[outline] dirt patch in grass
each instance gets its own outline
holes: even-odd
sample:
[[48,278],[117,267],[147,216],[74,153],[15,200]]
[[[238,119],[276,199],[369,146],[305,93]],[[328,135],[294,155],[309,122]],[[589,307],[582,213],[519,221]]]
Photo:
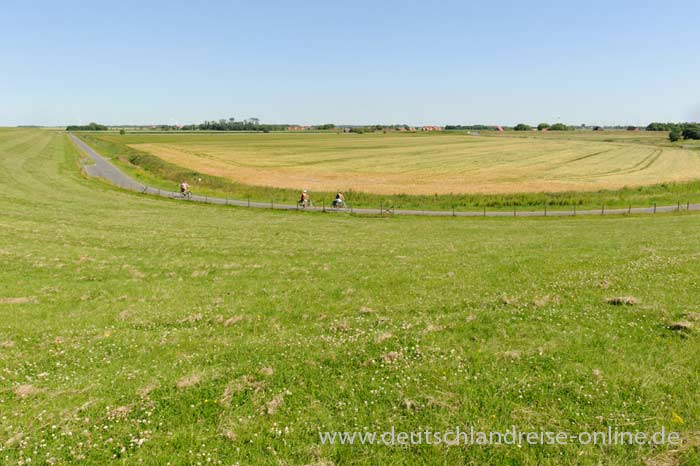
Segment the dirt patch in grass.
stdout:
[[645,459],[643,464],[646,466],[677,466],[681,464],[681,459],[680,457],[690,450],[700,448],[700,433],[694,432],[682,435],[681,444],[669,450]]
[[555,296],[545,295],[545,296],[538,298],[536,298],[533,302],[533,304],[537,307],[543,307],[549,304],[559,304],[561,299],[557,296]]
[[220,321],[223,326],[227,327],[232,326],[243,320],[243,316],[234,316],[227,319],[225,319],[222,317],[221,321]]
[[8,447],[10,447],[18,443],[23,439],[24,435],[22,432],[18,432],[7,440],[4,444]]
[[185,389],[193,386],[198,384],[201,380],[201,376],[197,374],[194,374],[181,378],[176,384],[177,389]]
[[244,375],[229,383],[224,390],[223,394],[219,399],[219,404],[222,406],[228,406],[234,394],[237,394],[245,390],[252,390],[254,394],[261,392],[265,386],[265,382],[256,380],[254,377],[248,375]]
[[184,318],[179,321],[179,323],[195,323],[200,321],[203,319],[203,315],[201,313],[198,313],[191,315]]
[[519,301],[517,298],[504,295],[500,297],[500,302],[502,305],[511,306],[515,306],[519,305]]
[[158,387],[154,384],[150,384],[138,390],[138,395],[144,398],[148,397],[151,392],[157,388]]
[[28,384],[18,386],[15,390],[15,394],[20,398],[26,398],[34,395],[40,392],[40,390],[32,385]]
[[423,329],[421,333],[426,334],[436,332],[440,332],[444,330],[445,326],[441,325],[437,325],[430,323],[432,324],[429,324]]
[[375,338],[375,343],[380,344],[392,338],[393,337],[392,333],[388,332],[383,332],[378,334]]
[[237,437],[236,433],[231,429],[224,429],[221,434],[223,437],[232,442],[236,442]]
[[408,411],[414,411],[418,408],[418,404],[413,400],[409,399],[404,399],[402,405],[403,408]]
[[692,330],[694,326],[692,322],[686,321],[678,321],[668,324],[668,328],[673,331],[684,332],[688,332]]
[[334,333],[343,332],[347,332],[351,327],[349,323],[345,321],[340,321],[335,323],[330,326],[330,330]]
[[321,461],[314,463],[310,463],[304,466],[336,466],[334,465],[336,464],[331,461]]
[[392,364],[396,362],[401,358],[401,354],[400,353],[395,351],[392,351],[381,355],[380,359],[383,363],[388,364]]
[[604,299],[607,304],[618,306],[631,306],[639,304],[639,300],[632,296],[620,296],[616,297],[611,297]]
[[112,420],[117,419],[122,419],[127,417],[131,412],[131,408],[128,406],[120,406],[110,410],[108,415],[108,419]]
[[25,304],[29,303],[33,304],[37,303],[37,299],[34,297],[0,297],[0,304]]
[[269,401],[265,404],[264,409],[264,413],[268,415],[274,415],[280,407],[284,405],[284,401],[286,396],[291,395],[290,391],[285,391],[276,395]]

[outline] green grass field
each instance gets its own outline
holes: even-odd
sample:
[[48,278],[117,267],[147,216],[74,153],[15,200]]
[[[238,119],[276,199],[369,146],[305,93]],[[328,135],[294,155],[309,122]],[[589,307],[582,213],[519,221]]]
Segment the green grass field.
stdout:
[[[336,465],[359,464],[698,465],[700,454],[700,342],[697,327],[700,274],[700,216],[693,214],[575,218],[377,218],[254,210],[180,202],[125,192],[79,174],[78,152],[64,134],[57,131],[0,129],[0,278],[0,459],[8,464],[149,464]],[[681,447],[521,446],[320,446],[318,431],[450,429],[458,426],[501,431],[514,425],[522,430],[579,431],[608,429],[655,431],[662,426],[681,433]],[[635,296],[637,305],[612,306],[604,300],[620,296]],[[693,328],[673,331],[668,325],[687,320]]]
[[539,210],[546,204],[551,208],[571,209],[574,205],[581,208],[621,207],[700,202],[700,152],[667,141],[665,134],[648,132],[607,132],[577,131],[561,133],[484,132],[481,137],[458,132],[423,134],[391,133],[387,134],[283,133],[260,134],[210,133],[139,133],[122,135],[111,133],[83,133],[81,137],[105,154],[116,158],[127,169],[151,183],[169,187],[186,178],[198,192],[267,201],[294,202],[302,189],[309,189],[318,203],[330,201],[338,190],[345,192],[349,201],[357,207],[376,207],[381,203],[403,208],[479,210],[483,208],[504,209],[520,206]]

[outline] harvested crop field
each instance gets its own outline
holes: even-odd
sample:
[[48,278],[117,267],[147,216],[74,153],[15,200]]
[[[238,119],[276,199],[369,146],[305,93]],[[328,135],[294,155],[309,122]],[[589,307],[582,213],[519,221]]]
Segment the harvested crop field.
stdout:
[[480,194],[542,192],[591,191],[700,179],[700,154],[696,151],[663,145],[661,137],[650,136],[632,139],[622,134],[605,134],[606,138],[577,133],[570,135],[489,135],[475,136],[464,134],[223,134],[141,135],[127,136],[130,147],[147,152],[175,165],[251,185],[321,191],[348,190],[379,194]]

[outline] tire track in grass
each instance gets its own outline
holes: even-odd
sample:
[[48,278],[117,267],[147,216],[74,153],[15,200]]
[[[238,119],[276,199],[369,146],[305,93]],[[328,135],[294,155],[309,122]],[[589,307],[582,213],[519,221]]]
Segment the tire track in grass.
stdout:
[[625,175],[642,172],[642,171],[646,170],[658,160],[663,153],[663,149],[658,149],[653,151],[647,156],[633,166],[629,168],[625,169],[618,169],[606,172],[603,172],[597,176],[604,177],[608,177],[621,175]]

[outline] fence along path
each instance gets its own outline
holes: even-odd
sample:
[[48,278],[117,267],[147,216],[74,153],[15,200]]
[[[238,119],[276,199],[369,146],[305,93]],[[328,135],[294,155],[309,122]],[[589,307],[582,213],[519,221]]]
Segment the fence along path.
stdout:
[[[568,211],[556,210],[550,211],[546,209],[535,211],[517,211],[515,208],[511,211],[450,211],[416,210],[387,208],[381,205],[374,209],[368,208],[337,208],[313,206],[303,209],[308,211],[341,212],[370,215],[410,215],[414,216],[457,217],[529,217],[552,216],[641,214],[652,214],[665,212],[690,211],[700,211],[700,204],[679,203],[672,206],[660,206],[607,209],[601,205],[601,209],[589,210],[578,210],[574,207]],[[167,198],[182,198],[179,192],[163,190],[142,184],[124,173],[80,139],[69,133],[70,138],[78,147],[90,157],[94,164],[84,166],[84,170],[91,176],[105,179],[118,186],[125,189]],[[197,202],[245,207],[285,210],[296,210],[300,208],[296,205],[282,204],[275,203],[273,198],[270,202],[231,199],[197,195],[193,194],[189,200]]]

